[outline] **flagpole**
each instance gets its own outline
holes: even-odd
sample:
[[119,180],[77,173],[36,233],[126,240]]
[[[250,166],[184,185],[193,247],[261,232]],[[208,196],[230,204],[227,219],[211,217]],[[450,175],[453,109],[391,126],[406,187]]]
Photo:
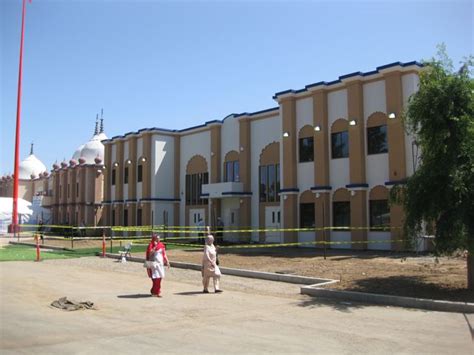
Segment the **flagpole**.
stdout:
[[18,218],[18,191],[19,169],[19,156],[20,134],[21,101],[22,70],[23,56],[24,31],[24,27],[26,7],[26,0],[22,0],[22,14],[21,33],[20,52],[19,67],[18,86],[17,107],[16,124],[15,147],[14,174],[13,199],[13,205],[12,222],[13,232],[15,236],[17,232]]

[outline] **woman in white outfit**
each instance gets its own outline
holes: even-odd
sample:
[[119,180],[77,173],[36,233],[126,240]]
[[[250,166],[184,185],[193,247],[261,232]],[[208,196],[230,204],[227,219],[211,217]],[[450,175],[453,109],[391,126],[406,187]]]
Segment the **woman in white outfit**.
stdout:
[[203,289],[203,293],[209,293],[208,289],[209,283],[211,276],[213,279],[215,292],[218,293],[222,292],[219,287],[219,282],[221,273],[219,268],[216,263],[217,259],[217,254],[216,249],[213,243],[215,238],[211,235],[208,235],[205,243],[202,264]]

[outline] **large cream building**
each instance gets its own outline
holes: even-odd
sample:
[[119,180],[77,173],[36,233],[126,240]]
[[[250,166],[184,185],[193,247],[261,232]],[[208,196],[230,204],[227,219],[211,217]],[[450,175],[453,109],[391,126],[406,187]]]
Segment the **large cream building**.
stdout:
[[[388,64],[370,72],[345,75],[334,81],[311,84],[300,90],[288,90],[274,95],[278,107],[252,113],[233,114],[220,121],[210,121],[202,125],[181,130],[155,128],[143,129],[105,140],[105,160],[103,225],[196,225],[202,217],[207,225],[215,225],[217,217],[221,217],[226,228],[289,229],[285,231],[259,231],[243,234],[226,234],[227,239],[242,239],[243,235],[260,242],[311,242],[324,240],[350,243],[332,244],[332,248],[400,249],[403,212],[400,206],[388,205],[389,189],[413,173],[415,162],[413,140],[404,130],[401,114],[410,96],[417,90],[420,66],[417,62]],[[309,228],[313,231],[293,231],[294,228]],[[338,227],[324,233],[323,227]],[[391,225],[391,230],[380,230]]]

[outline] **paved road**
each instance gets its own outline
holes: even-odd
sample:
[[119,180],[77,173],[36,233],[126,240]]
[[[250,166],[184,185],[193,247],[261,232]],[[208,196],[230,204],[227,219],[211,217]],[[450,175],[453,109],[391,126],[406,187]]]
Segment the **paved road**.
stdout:
[[[160,299],[149,297],[149,282],[141,265],[134,263],[121,264],[109,259],[84,258],[69,260],[52,260],[39,263],[29,262],[0,262],[1,284],[0,307],[0,353],[5,354],[73,354],[164,353],[254,353],[389,354],[393,353],[474,354],[473,335],[474,315],[468,315],[334,302],[323,302],[298,294],[299,288],[295,285],[225,276],[221,282],[225,292],[221,294],[201,294],[200,275],[197,271],[172,269],[164,282],[164,297]],[[80,301],[91,300],[98,306],[98,310],[67,312],[51,308],[49,304],[62,295]]]

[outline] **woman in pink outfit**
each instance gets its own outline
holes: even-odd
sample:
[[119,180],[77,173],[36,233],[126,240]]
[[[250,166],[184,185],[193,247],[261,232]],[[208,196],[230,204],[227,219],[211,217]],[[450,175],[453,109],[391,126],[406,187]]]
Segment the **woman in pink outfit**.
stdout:
[[217,254],[216,249],[213,243],[215,238],[211,235],[208,235],[205,242],[202,264],[203,289],[203,293],[209,293],[208,289],[210,278],[213,278],[215,292],[218,293],[222,292],[219,287],[220,276],[221,274],[220,270],[216,263],[217,259]]
[[149,266],[147,269],[148,276],[152,279],[152,287],[150,291],[152,296],[161,297],[161,281],[165,276],[164,265],[170,266],[165,250],[165,246],[160,240],[160,236],[156,234],[152,234],[152,239],[147,249],[146,254],[146,259]]

